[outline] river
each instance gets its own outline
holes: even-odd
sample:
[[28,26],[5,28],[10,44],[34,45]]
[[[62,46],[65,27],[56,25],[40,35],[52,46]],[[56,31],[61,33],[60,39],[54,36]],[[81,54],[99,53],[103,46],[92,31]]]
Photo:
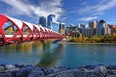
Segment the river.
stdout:
[[95,65],[99,64],[112,65],[116,65],[116,44],[63,44],[43,43],[36,41],[37,42],[24,43],[22,44],[12,45],[0,47],[0,64],[23,64],[27,65],[33,64],[31,65],[46,66],[60,66],[73,67],[71,68],[76,67],[88,65]]

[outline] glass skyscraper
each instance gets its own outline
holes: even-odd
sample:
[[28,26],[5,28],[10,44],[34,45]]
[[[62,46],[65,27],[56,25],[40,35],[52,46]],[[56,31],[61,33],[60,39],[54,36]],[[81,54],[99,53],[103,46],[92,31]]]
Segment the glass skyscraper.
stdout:
[[106,21],[102,20],[98,21],[97,20],[96,33],[98,35],[100,35],[111,34],[111,30],[107,24]]
[[51,14],[47,17],[47,28],[51,29],[52,24],[53,20],[54,17],[55,19],[55,15]]
[[39,24],[43,26],[43,27],[47,27],[46,24],[46,17],[43,16],[39,18]]
[[59,24],[53,23],[51,27],[51,31],[52,30],[56,32],[59,32]]

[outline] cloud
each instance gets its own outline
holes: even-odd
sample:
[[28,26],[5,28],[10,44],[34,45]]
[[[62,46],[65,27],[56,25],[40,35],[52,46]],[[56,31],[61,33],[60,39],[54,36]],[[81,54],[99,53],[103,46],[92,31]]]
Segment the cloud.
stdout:
[[25,6],[25,2],[24,4],[21,0],[16,1],[18,0],[8,0],[10,1],[4,0],[0,0],[4,2],[5,2],[5,3],[10,5],[11,6],[13,7],[7,9],[10,9],[9,12],[12,11],[14,11],[21,14],[24,13],[24,14],[27,13],[25,14],[30,15],[30,11],[28,6],[26,4]]
[[98,12],[100,13],[96,13],[91,16],[103,15],[105,14],[102,12]]
[[87,2],[83,2],[83,3],[80,4],[82,5],[87,5]]
[[[88,21],[96,19],[100,16],[98,15],[103,15],[105,12],[106,11],[112,8],[116,7],[116,0],[100,0],[102,1],[98,1],[100,2],[95,5],[87,5],[87,4],[83,7],[78,10],[78,14],[81,15],[83,15],[84,13],[85,17],[83,17],[77,20],[84,21]],[[90,15],[88,16],[85,15]]]
[[101,0],[98,4],[94,5],[89,6],[91,5],[87,5],[83,7],[81,9],[80,8],[78,12],[79,14],[92,13],[96,13],[103,12],[110,9],[114,7],[116,7],[116,0],[102,0],[102,2]]
[[60,22],[54,22],[52,23],[57,24],[58,27],[59,23]]
[[39,1],[39,4],[37,5],[31,4],[27,1],[29,0],[8,0],[10,1],[6,0],[0,0],[3,2],[11,6],[11,7],[8,8],[6,14],[11,14],[12,16],[15,15],[13,16],[18,15],[26,15],[31,17],[36,16],[34,17],[45,16],[46,17],[50,14],[55,14],[56,15],[56,19],[62,15],[63,11],[61,1],[63,0],[50,0],[46,1],[48,0],[43,0]]
[[88,21],[93,20],[99,18],[96,16],[92,16],[88,17],[84,17],[77,20],[81,21]]
[[69,18],[67,17],[63,17],[65,18],[61,18],[61,21],[63,21]]

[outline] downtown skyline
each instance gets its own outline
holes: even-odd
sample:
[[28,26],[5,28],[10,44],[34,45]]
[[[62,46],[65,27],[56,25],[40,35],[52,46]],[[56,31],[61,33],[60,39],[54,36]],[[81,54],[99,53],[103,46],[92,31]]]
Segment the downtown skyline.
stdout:
[[72,24],[76,25],[80,23],[85,23],[87,25],[89,21],[94,21],[102,19],[106,21],[109,24],[116,24],[116,14],[115,16],[116,10],[116,0],[96,0],[92,1],[88,0],[76,0],[78,1],[73,0],[69,1],[71,0],[35,0],[37,1],[33,0],[0,0],[0,13],[16,18],[22,20],[36,24],[38,23],[38,20],[40,16],[44,16],[46,17],[50,14],[55,14],[56,16],[54,22],[63,22],[67,24],[65,25],[69,25]]

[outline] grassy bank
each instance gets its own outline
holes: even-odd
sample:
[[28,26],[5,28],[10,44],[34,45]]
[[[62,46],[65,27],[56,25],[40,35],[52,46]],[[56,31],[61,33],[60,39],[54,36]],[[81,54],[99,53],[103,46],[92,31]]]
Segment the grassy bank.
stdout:
[[106,43],[110,44],[108,43],[116,43],[116,34],[105,34],[107,35],[102,36],[104,35],[96,35],[88,37],[83,36],[77,37],[70,37],[66,38],[67,43],[68,42],[70,42],[74,43],[72,42],[77,43],[85,43],[83,44],[87,43],[91,43],[89,44],[96,43],[103,44],[103,43],[107,44]]

